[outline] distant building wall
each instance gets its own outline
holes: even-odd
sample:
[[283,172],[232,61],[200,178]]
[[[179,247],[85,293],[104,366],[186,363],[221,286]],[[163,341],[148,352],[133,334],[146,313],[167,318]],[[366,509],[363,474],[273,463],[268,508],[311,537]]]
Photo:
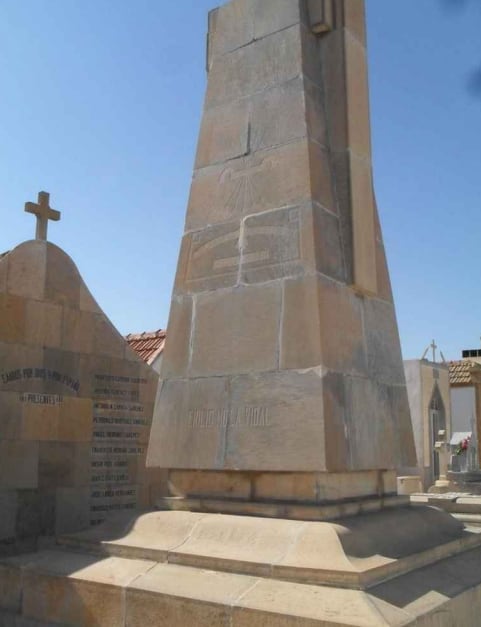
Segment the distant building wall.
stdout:
[[430,362],[426,360],[405,360],[404,365],[410,410],[416,450],[417,464],[416,468],[399,468],[399,474],[416,474],[420,476],[425,491],[436,481],[434,462],[434,444],[438,437],[439,425],[433,425],[433,411],[435,411],[438,420],[446,432],[445,439],[449,441],[451,430],[451,404],[448,365]]
[[452,431],[457,432],[472,431],[473,421],[475,424],[476,410],[476,393],[474,385],[464,387],[452,387],[451,392],[452,422]]

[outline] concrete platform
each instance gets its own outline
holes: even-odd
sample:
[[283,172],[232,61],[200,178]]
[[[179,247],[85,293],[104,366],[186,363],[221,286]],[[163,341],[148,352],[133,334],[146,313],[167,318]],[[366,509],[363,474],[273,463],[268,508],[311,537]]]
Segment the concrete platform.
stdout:
[[53,625],[158,626],[281,627],[414,625],[418,627],[478,626],[481,607],[481,533],[466,528],[446,513],[430,507],[405,507],[393,512],[387,511],[329,522],[307,522],[184,512],[151,512],[135,516],[123,514],[90,531],[61,538],[55,548],[0,561],[0,625],[22,627]]
[[240,516],[186,512],[151,512],[134,519],[126,517],[113,518],[108,524],[89,531],[60,538],[59,543],[65,547],[98,552],[102,554],[147,559],[221,571],[275,578],[280,580],[347,587],[362,589],[418,567],[481,544],[481,534],[466,531],[462,524],[443,512],[430,507],[418,508],[404,507],[396,510],[343,519],[333,522],[308,522]]

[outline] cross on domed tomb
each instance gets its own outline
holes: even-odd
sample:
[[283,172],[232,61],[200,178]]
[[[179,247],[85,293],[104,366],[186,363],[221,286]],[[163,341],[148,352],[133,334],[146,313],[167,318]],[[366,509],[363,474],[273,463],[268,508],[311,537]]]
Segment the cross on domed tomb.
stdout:
[[59,221],[61,217],[61,213],[53,209],[49,206],[49,193],[41,190],[38,194],[38,200],[37,204],[32,202],[25,202],[25,211],[33,214],[37,216],[36,231],[36,239],[39,240],[46,241],[47,239],[48,220]]

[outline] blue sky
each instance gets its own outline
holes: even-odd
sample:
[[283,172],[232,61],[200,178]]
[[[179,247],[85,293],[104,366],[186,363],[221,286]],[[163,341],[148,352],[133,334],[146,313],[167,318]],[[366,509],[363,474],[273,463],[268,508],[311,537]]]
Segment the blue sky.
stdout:
[[[205,88],[205,38],[207,10],[217,5],[217,0],[0,0],[0,252],[34,236],[34,218],[23,212],[24,201],[35,200],[40,189],[51,192],[51,205],[62,212],[62,222],[49,225],[49,238],[72,256],[96,299],[122,333],[156,329],[166,325]],[[419,357],[434,336],[446,358],[456,358],[462,349],[479,347],[481,332],[481,143],[481,94],[468,88],[470,76],[481,66],[481,3],[477,0],[367,0],[374,176],[405,358]]]

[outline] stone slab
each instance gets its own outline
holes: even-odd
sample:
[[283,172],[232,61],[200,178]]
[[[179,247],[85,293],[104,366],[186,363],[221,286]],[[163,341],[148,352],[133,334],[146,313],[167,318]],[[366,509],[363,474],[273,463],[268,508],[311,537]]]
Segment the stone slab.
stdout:
[[[298,539],[289,521],[279,521],[270,536],[264,520],[253,537],[258,551],[274,558],[284,554],[280,565],[265,576],[222,571],[222,557],[217,555],[215,569],[139,559],[124,549],[124,557],[94,555],[65,548],[0,560],[0,619],[7,625],[28,625],[30,620],[45,625],[64,623],[75,625],[100,624],[129,626],[151,624],[169,627],[191,624],[248,627],[266,625],[274,627],[379,626],[451,627],[457,625],[477,627],[481,601],[480,547],[459,546],[446,554],[435,552],[433,563],[422,565],[418,558],[426,548],[444,539],[438,525],[428,526],[413,540],[421,525],[406,529],[404,535],[399,525],[394,544],[390,545],[390,538],[382,540],[376,525],[384,522],[379,519],[368,537],[358,535],[353,525],[347,535],[334,525],[323,527],[326,532],[337,534],[330,538],[316,531],[313,524],[303,526]],[[408,572],[392,571],[382,582],[368,586],[367,590],[346,587],[346,583],[328,586],[280,579],[281,568],[291,564],[317,567],[320,559],[335,564],[341,554],[336,551],[340,543],[349,560],[338,563],[342,568],[359,569],[361,561],[374,570],[383,560],[391,563],[405,559],[388,553],[411,552],[414,557]],[[245,551],[252,556],[254,552],[245,544],[246,534],[250,537],[259,520],[247,520],[240,528],[234,518],[229,532],[228,516],[216,516],[213,527],[199,531],[197,538],[204,537],[211,551],[222,544],[216,541],[216,532],[220,531],[226,551]],[[128,534],[129,521],[125,517],[104,529],[108,534]],[[158,526],[143,519],[143,533],[158,537]],[[205,517],[198,520],[186,538],[195,540],[197,527],[206,521]],[[235,556],[236,568],[245,568],[240,553]],[[98,528],[90,532],[90,541],[100,536]],[[178,526],[172,518],[164,530]],[[437,537],[428,538],[432,529]],[[344,530],[348,522],[339,523]]]
[[10,566],[0,571],[1,587],[7,585],[5,579],[18,574],[22,577],[21,592],[21,600],[13,591],[9,593],[10,601],[8,609],[12,609],[16,600],[18,614],[25,618],[52,624],[124,626],[125,605],[123,600],[125,587],[134,579],[154,566],[153,562],[138,560],[123,560],[114,557],[100,560],[91,556],[57,551],[44,551],[5,561]]
[[323,504],[384,495],[396,495],[396,478],[395,471],[368,471],[352,473],[322,473],[260,472],[241,474],[231,471],[170,470],[168,474],[169,491],[175,496],[199,498],[205,497],[231,499],[286,502],[306,504]]
[[481,534],[465,530],[463,525],[444,512],[431,508],[399,507],[383,511],[326,522],[260,518],[254,515],[242,516],[176,511],[151,512],[143,515],[113,519],[102,528],[62,537],[61,542],[66,547],[88,548],[105,554],[146,559],[148,555],[157,561],[242,574],[276,578],[282,580],[360,588],[368,587],[393,576],[406,572],[481,544]]

